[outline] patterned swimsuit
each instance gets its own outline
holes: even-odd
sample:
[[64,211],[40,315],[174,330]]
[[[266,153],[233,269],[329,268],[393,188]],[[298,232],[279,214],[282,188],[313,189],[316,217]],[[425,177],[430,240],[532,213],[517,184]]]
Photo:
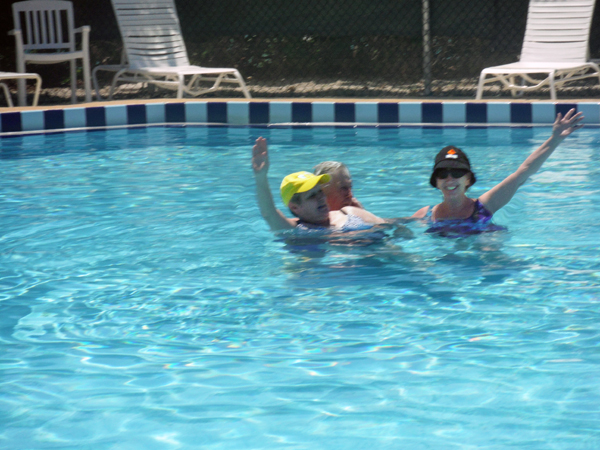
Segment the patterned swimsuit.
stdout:
[[429,223],[429,227],[425,233],[432,233],[444,237],[456,238],[496,231],[503,231],[507,228],[493,224],[491,221],[493,214],[477,199],[474,205],[474,210],[471,216],[465,219],[454,219],[435,221],[432,220],[432,212],[433,208],[429,209],[425,218]]

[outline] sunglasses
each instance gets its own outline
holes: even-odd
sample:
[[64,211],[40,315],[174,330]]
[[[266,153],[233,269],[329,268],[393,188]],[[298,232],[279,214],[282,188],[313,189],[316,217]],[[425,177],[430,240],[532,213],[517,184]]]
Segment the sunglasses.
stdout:
[[453,178],[457,179],[462,177],[469,173],[469,170],[465,169],[440,169],[435,172],[435,177],[440,179],[444,179],[448,177],[449,174],[452,178]]

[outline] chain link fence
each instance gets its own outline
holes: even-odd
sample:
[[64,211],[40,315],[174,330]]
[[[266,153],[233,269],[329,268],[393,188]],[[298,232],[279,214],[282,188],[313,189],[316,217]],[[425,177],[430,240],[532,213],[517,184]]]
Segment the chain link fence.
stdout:
[[[242,73],[253,96],[260,98],[334,97],[369,98],[474,98],[480,71],[485,67],[518,61],[526,23],[528,2],[523,0],[285,0],[175,0],[191,64],[209,67],[235,67]],[[91,25],[90,45],[92,67],[101,64],[117,64],[120,60],[121,42],[110,0],[73,0],[77,26]],[[28,67],[42,76],[44,87],[41,104],[67,103],[69,99],[67,66],[62,70],[53,65]],[[6,33],[13,27],[9,4],[4,4],[0,22],[4,31],[0,37],[0,71],[15,71],[14,39]],[[559,97],[600,98],[598,80],[590,79],[560,89]],[[590,45],[591,58],[600,58],[600,7],[593,18]],[[116,98],[158,97],[172,93],[136,88],[119,92]],[[213,97],[240,96],[237,91],[223,89],[206,96]],[[532,98],[549,98],[548,90],[525,95]],[[499,98],[510,96],[509,92],[498,89],[491,94]],[[108,87],[109,79],[101,79],[101,84]]]

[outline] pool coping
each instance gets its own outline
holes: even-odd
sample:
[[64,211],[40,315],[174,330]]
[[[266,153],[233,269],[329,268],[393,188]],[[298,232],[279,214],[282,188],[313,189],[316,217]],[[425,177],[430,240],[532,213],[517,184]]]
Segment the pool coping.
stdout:
[[551,102],[509,101],[490,101],[380,100],[316,99],[266,100],[258,99],[246,101],[222,99],[200,100],[180,100],[163,99],[147,101],[108,102],[33,108],[0,108],[0,137],[39,133],[103,129],[117,127],[136,127],[165,125],[180,126],[187,125],[261,127],[327,126],[360,127],[444,126],[532,126],[552,124],[558,112],[564,113],[573,107],[584,113],[586,125],[600,126],[600,101],[574,100]]

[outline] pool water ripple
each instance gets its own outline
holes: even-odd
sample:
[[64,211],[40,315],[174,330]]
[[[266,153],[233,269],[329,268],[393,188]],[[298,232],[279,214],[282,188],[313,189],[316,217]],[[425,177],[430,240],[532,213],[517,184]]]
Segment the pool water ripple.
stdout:
[[187,127],[31,136],[0,141],[3,159],[0,199],[4,206],[0,251],[0,443],[10,449],[234,449],[487,448],[576,449],[597,448],[600,443],[598,321],[600,270],[599,201],[598,130],[584,130],[561,147],[542,170],[495,219],[509,231],[454,241],[425,235],[422,223],[409,225],[416,237],[410,241],[389,234],[383,242],[360,246],[324,244],[308,253],[269,233],[256,207],[249,157],[251,142],[261,133],[271,140],[271,186],[275,189],[284,173],[310,168],[323,159],[341,159],[352,168],[356,195],[371,211],[386,217],[404,216],[438,199],[428,184],[430,162],[437,149],[451,142],[464,146],[478,170],[477,193],[489,188],[545,139],[549,129],[533,129],[445,130],[407,129],[355,130],[216,129]]

